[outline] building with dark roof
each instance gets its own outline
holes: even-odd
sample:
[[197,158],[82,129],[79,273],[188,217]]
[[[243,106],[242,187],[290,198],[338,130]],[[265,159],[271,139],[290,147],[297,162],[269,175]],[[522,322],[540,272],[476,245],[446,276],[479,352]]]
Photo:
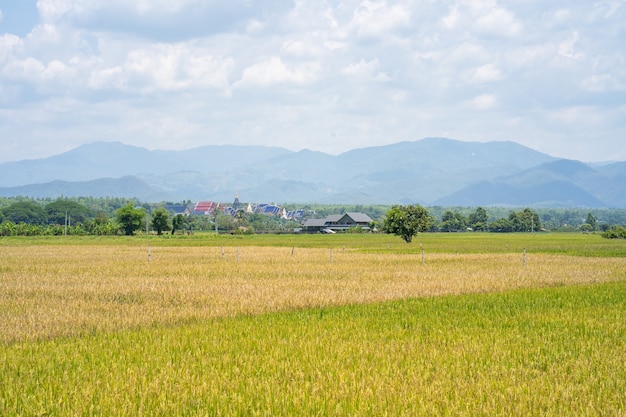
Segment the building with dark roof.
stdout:
[[360,227],[366,231],[370,231],[370,223],[373,221],[367,214],[355,212],[348,212],[350,213],[330,215],[323,219],[310,219],[305,222],[303,226],[303,232],[312,233],[321,232],[325,230],[330,230],[334,232],[346,231],[351,228]]

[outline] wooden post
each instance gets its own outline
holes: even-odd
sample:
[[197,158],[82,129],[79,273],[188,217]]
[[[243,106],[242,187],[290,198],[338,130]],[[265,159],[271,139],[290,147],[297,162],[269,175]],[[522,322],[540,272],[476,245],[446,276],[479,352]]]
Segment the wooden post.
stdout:
[[524,248],[523,251],[523,264],[525,267],[526,263],[526,248]]
[[224,247],[222,245],[221,250],[221,254],[223,259],[225,255],[224,251]]
[[294,254],[295,246],[292,246],[291,256],[295,255]]
[[148,261],[151,261],[151,247],[152,246],[148,245]]

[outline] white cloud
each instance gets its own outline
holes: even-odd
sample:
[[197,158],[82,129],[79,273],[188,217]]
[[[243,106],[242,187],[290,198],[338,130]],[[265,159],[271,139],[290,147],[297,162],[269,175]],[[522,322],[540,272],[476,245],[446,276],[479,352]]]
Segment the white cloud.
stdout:
[[[274,0],[269,2],[201,0],[37,0],[39,15],[21,35],[0,34],[0,127],[4,137],[24,138],[23,152],[48,147],[54,153],[67,141],[115,139],[143,146],[183,146],[226,142],[308,147],[337,153],[351,148],[443,134],[470,140],[515,139],[541,147],[561,136],[584,138],[621,138],[626,128],[626,112],[618,110],[626,87],[626,58],[623,27],[626,14],[623,0],[529,2],[506,0],[416,0],[325,0],[317,3],[305,0]],[[573,102],[582,109],[573,118],[557,117],[556,110],[569,108]],[[176,140],[157,142],[158,131],[166,131]],[[167,120],[160,129],[146,129],[152,120]],[[615,145],[608,142],[595,144],[598,153]],[[75,126],[79,118],[87,125]]]
[[4,67],[3,74],[11,78],[36,82],[40,80],[42,74],[46,67],[42,62],[37,59],[29,56],[28,58],[20,60],[14,60]]
[[46,23],[47,24],[37,25],[27,36],[24,42],[34,45],[39,45],[39,46],[52,44],[61,42],[61,35],[58,30],[58,28],[54,25]]
[[523,29],[523,25],[513,13],[505,8],[498,5],[496,1],[487,0],[466,2],[458,1],[448,9],[448,14],[441,19],[443,26],[449,30],[460,29],[468,29],[480,35],[493,36],[514,37],[520,35]]
[[613,54],[608,56],[601,56],[596,58],[593,64],[592,74],[582,81],[582,85],[585,90],[596,92],[611,92],[613,91],[622,92],[626,91],[626,55],[617,54]]
[[342,69],[342,73],[359,78],[377,81],[389,81],[390,77],[385,73],[380,70],[380,63],[378,59],[374,59],[368,61],[361,59],[360,61],[352,63]]
[[379,37],[390,31],[407,26],[411,18],[411,11],[401,5],[397,5],[389,6],[386,1],[376,2],[365,0],[354,10],[351,25],[358,35],[364,37]]
[[242,78],[236,85],[240,87],[248,85],[267,86],[274,84],[286,83],[303,84],[312,82],[316,79],[316,75],[319,69],[319,65],[314,62],[310,62],[291,67],[287,66],[280,57],[275,56],[271,58],[248,67],[243,71]]
[[468,103],[471,108],[481,111],[491,109],[495,107],[497,103],[497,97],[492,94],[483,94],[474,98]]
[[472,72],[471,81],[477,83],[484,83],[496,81],[503,79],[503,75],[499,69],[493,64],[486,64],[476,68]]
[[128,92],[141,92],[142,94],[159,91],[171,91],[194,90],[200,88],[207,88],[228,89],[229,85],[228,78],[233,65],[232,59],[199,54],[183,44],[158,44],[151,47],[133,50],[129,52],[123,65],[118,65],[93,71],[90,76],[89,83],[92,88],[101,89],[113,88]]
[[73,9],[74,5],[72,0],[37,0],[37,7],[40,13],[40,15],[45,22],[53,22],[59,19],[69,12]]
[[458,6],[454,5],[456,6],[450,7],[448,15],[445,16],[442,20],[443,25],[447,28],[450,29],[454,29],[457,25],[458,24],[460,19],[460,15]]
[[484,10],[482,14],[478,16],[473,25],[477,31],[491,35],[494,35],[512,37],[519,35],[522,31],[522,25],[511,12],[503,8],[497,7],[493,7],[486,10]]
[[0,63],[5,60],[11,55],[13,51],[16,46],[20,45],[21,40],[18,36],[10,34],[0,35]]
[[339,24],[337,20],[334,16],[332,9],[327,9],[324,14],[324,17],[331,28],[336,28],[340,25]]

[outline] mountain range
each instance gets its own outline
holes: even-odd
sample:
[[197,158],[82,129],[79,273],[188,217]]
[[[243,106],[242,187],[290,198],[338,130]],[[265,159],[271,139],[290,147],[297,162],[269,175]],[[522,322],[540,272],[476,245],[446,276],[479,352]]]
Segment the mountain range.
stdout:
[[48,198],[80,196],[136,198],[147,202],[197,200],[231,201],[237,193],[242,201],[257,202],[342,204],[413,204],[451,206],[497,206],[626,208],[626,162],[591,165],[578,161],[560,159],[512,142],[467,142],[443,138],[426,138],[420,140],[356,149],[337,155],[305,150],[296,152],[277,147],[212,145],[181,151],[149,150],[116,142],[94,142],[48,158],[0,163],[0,196],[27,196],[35,198]]

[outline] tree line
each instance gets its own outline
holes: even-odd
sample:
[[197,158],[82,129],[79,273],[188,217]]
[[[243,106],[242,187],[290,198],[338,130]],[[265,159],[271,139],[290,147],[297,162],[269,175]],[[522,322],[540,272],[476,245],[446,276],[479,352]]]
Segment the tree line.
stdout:
[[[529,208],[517,211],[511,211],[508,216],[490,221],[486,210],[479,206],[466,216],[461,213],[448,210],[443,211],[440,222],[425,208],[419,205],[407,206],[395,205],[387,211],[380,228],[385,232],[399,236],[409,244],[413,237],[421,232],[461,232],[482,231],[506,233],[515,232],[534,232],[545,231],[539,214]],[[592,213],[588,212],[585,222],[577,229],[583,232],[593,232],[597,230],[603,230],[602,236],[606,238],[626,238],[626,227],[616,225],[601,227]]]
[[210,230],[233,233],[289,233],[300,227],[306,218],[353,212],[364,212],[375,220],[371,228],[394,233],[394,224],[408,218],[409,225],[404,227],[414,228],[413,219],[419,218],[418,231],[463,232],[479,231],[488,232],[534,232],[546,229],[589,232],[599,231],[620,238],[619,226],[626,225],[626,210],[542,209],[476,208],[459,207],[455,208],[431,207],[427,209],[419,205],[408,206],[354,205],[315,205],[293,206],[293,209],[305,209],[306,217],[298,222],[278,217],[238,212],[236,216],[219,213],[209,216],[183,216],[169,211],[165,208],[175,206],[182,208],[190,206],[192,201],[185,201],[176,204],[168,202],[153,204],[118,198],[69,198],[34,200],[23,197],[13,198],[0,198],[0,236],[17,235],[111,235],[122,234],[131,235],[144,230],[158,234]]

